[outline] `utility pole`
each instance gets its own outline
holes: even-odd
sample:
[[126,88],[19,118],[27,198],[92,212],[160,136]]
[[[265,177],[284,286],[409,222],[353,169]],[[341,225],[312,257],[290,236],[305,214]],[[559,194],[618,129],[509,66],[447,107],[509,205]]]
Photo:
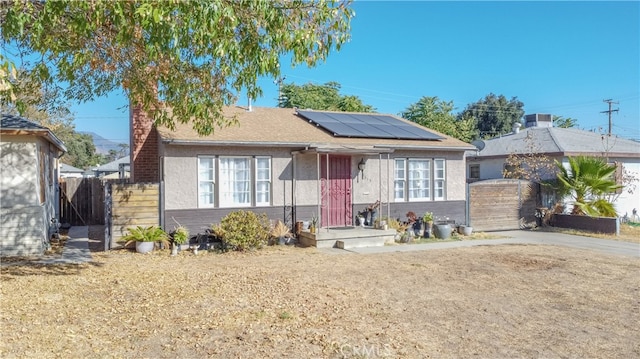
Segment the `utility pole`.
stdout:
[[280,107],[280,105],[283,99],[282,98],[282,84],[283,82],[286,78],[286,76],[281,76],[274,80],[274,83],[278,85],[278,105],[276,106]]
[[618,104],[618,102],[611,101],[613,100],[611,99],[605,99],[607,100],[603,100],[603,102],[608,103],[608,110],[606,111],[601,111],[601,113],[608,113],[608,134],[611,135],[612,133],[612,119],[611,115],[613,112],[617,112],[620,110],[618,109],[612,109],[612,104]]

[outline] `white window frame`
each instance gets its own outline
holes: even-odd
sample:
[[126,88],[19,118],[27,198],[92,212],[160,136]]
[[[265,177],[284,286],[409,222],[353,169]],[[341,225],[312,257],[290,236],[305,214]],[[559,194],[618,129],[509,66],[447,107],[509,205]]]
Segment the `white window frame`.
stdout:
[[406,195],[406,159],[394,159],[394,200],[397,202],[403,202],[407,199],[405,197]]
[[446,160],[441,158],[437,158],[433,160],[433,197],[434,201],[442,201],[446,199]]
[[[272,164],[271,157],[267,156],[255,156],[254,175],[254,184],[255,182],[254,191],[255,195],[254,197],[256,202],[255,205],[256,207],[263,206],[271,206],[272,182]],[[261,169],[259,165],[261,161],[265,161],[266,159],[267,167],[264,173],[267,176],[264,178],[260,178]],[[261,184],[266,186],[266,190],[261,190]],[[260,198],[266,198],[266,200],[260,201]]]
[[[431,181],[431,159],[411,158],[407,162],[407,193],[409,202],[422,201],[427,201],[431,200],[431,194],[432,190]],[[416,168],[412,168],[412,164],[417,164],[417,163],[426,165],[426,167]]]
[[[440,158],[394,158],[394,202],[441,201],[446,200],[446,159]],[[412,164],[423,164],[420,166],[412,166]]]
[[[216,160],[215,156],[198,156],[198,208],[208,208],[215,207],[216,191],[216,184],[215,180],[216,176]],[[207,179],[203,178],[202,174],[201,165],[203,160],[210,160],[211,167],[206,170],[211,171],[211,178]],[[202,183],[210,184],[211,192],[203,192],[202,189]],[[211,199],[210,203],[203,201],[203,195],[207,193],[211,195]]]
[[[252,205],[253,192],[252,177],[252,162],[250,156],[220,156],[218,159],[218,192],[219,208],[244,207],[251,207]],[[245,180],[238,180],[237,177],[238,169],[234,170],[233,178],[226,177],[227,166],[224,162],[229,160],[239,160],[246,161],[246,170],[248,173]],[[236,190],[239,182],[249,182],[244,185],[247,186],[246,197],[245,201],[237,201],[235,200],[243,196],[238,196],[240,192]]]

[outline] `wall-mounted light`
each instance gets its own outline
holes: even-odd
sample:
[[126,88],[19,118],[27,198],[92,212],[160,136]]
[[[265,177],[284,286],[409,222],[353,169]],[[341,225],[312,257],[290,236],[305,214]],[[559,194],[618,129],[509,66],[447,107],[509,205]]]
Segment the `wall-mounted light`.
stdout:
[[366,166],[366,163],[364,158],[362,158],[360,162],[358,164],[358,169],[362,172],[363,172]]

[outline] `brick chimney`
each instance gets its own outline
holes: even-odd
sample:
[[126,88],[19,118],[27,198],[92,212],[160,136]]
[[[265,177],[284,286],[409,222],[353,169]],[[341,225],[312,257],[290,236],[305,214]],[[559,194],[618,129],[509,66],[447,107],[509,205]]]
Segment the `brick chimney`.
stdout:
[[131,148],[130,171],[131,181],[135,183],[152,182],[159,182],[159,172],[158,133],[153,121],[153,117],[148,115],[139,105],[134,105],[130,101],[130,150]]

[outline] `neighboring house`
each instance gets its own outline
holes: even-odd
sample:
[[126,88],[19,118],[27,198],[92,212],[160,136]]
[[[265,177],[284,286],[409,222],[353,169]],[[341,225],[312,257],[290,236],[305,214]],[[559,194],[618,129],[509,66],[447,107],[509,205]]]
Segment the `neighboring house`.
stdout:
[[108,179],[120,179],[129,178],[130,156],[125,156],[114,161],[108,163],[104,165],[99,166],[93,169],[94,175],[96,177]]
[[50,239],[56,228],[52,220],[58,220],[57,212],[59,196],[58,189],[58,160],[66,151],[64,144],[47,128],[21,117],[3,114],[0,127],[0,250],[1,256],[26,255],[40,255],[48,248]]
[[[632,194],[627,191],[634,186],[621,191],[614,203],[619,216],[630,215],[634,208],[640,209],[640,143],[615,136],[603,134],[572,128],[559,128],[551,127],[550,114],[547,121],[538,120],[544,115],[527,115],[525,128],[521,130],[516,127],[513,133],[497,138],[478,142],[479,150],[469,152],[467,156],[467,178],[469,182],[481,180],[502,178],[508,156],[513,153],[521,154],[532,153],[543,154],[552,160],[557,160],[568,168],[568,157],[583,156],[603,157],[610,163],[618,166],[617,180],[622,184],[622,173],[635,178],[635,189]],[[555,179],[553,174],[544,174],[542,179]],[[554,203],[542,203],[547,207],[551,207]]]
[[61,163],[60,162],[59,177],[62,178],[82,178],[83,176],[84,170],[77,168],[67,164]]
[[152,120],[137,108],[131,110],[131,142],[132,154],[131,173],[133,182],[161,182],[160,215],[165,229],[170,230],[178,223],[188,227],[192,233],[202,232],[231,211],[241,209],[264,213],[272,220],[279,219],[289,224],[318,216],[321,228],[353,226],[358,213],[377,201],[382,202],[377,214],[405,220],[408,210],[420,214],[430,210],[439,218],[464,223],[466,219],[465,151],[473,149],[471,145],[394,116],[368,113],[345,113],[297,110],[288,108],[252,108],[229,107],[225,109],[225,116],[237,116],[239,125],[216,129],[210,136],[201,137],[187,124],[178,123],[175,130],[154,127]]

